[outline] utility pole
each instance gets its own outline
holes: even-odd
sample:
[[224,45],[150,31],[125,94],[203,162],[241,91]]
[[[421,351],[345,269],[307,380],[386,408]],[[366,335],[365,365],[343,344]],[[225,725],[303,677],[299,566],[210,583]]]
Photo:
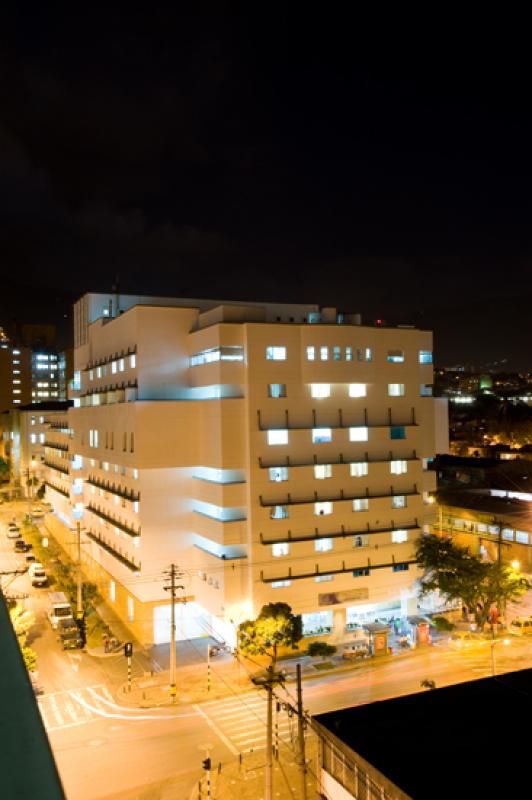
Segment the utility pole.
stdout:
[[176,577],[182,577],[182,572],[179,571],[175,564],[171,563],[170,570],[165,573],[170,579],[170,586],[165,586],[164,589],[171,592],[171,627],[170,636],[171,640],[170,645],[170,694],[172,698],[172,702],[175,702],[177,690],[176,687],[176,668],[175,639],[176,628],[175,623],[175,613],[176,591],[178,588],[183,590],[184,586],[176,586]]
[[82,583],[81,560],[81,524],[78,520],[76,524],[77,538],[77,592],[76,605],[77,619],[81,620],[83,617]]
[[307,799],[306,786],[306,769],[305,746],[305,734],[304,730],[305,724],[303,708],[302,693],[301,667],[300,663],[297,663],[297,706],[298,728],[298,745],[297,762],[300,770],[301,788],[299,797],[303,800]]
[[254,676],[251,679],[254,684],[265,689],[267,693],[267,720],[266,743],[265,787],[264,800],[273,800],[273,690],[273,686],[284,683],[284,677],[281,673],[275,672],[272,665],[269,665],[265,674]]

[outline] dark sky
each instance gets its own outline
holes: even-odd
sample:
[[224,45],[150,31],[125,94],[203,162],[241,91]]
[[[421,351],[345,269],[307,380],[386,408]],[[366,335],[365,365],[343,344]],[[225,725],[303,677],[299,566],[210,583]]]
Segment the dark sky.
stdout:
[[517,41],[518,19],[505,31],[497,18],[490,32],[452,20],[419,20],[415,31],[404,17],[373,25],[322,4],[314,15],[306,6],[289,18],[284,6],[263,5],[263,18],[220,4],[215,14],[202,5],[189,17],[156,3],[101,12],[69,6],[69,13],[21,9],[3,13],[0,38],[0,324],[6,319],[62,320],[68,326],[71,300],[86,290],[108,290],[118,274],[121,291],[247,299],[314,302],[362,312],[363,318],[413,323],[435,330],[436,363],[472,362],[482,364],[507,358],[507,367],[531,368],[532,71],[528,43]]

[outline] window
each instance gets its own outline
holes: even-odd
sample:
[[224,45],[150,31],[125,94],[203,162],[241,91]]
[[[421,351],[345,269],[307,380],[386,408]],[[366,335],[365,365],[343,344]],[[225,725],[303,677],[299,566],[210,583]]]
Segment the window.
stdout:
[[119,371],[121,372],[125,371],[125,362],[124,358],[120,358],[118,364]]
[[267,441],[269,445],[284,445],[288,444],[288,430],[269,430],[267,433]]
[[401,350],[388,350],[387,361],[389,363],[404,363],[404,352]]
[[30,437],[31,443],[34,444],[36,443],[36,434],[31,434]]
[[392,397],[401,396],[405,396],[405,384],[393,383],[388,385],[388,396]]
[[278,383],[274,384],[268,384],[268,393],[269,397],[274,398],[287,397],[286,384],[281,384]]
[[271,506],[270,513],[270,519],[283,519],[288,518],[289,515],[288,506],[282,505]]
[[353,359],[353,351],[351,346],[346,346],[345,349],[345,360],[348,361],[352,361]]
[[357,360],[361,361],[372,362],[372,350],[369,346],[365,348],[357,348]]
[[420,350],[419,353],[419,363],[422,364],[432,364],[433,362],[432,353],[433,352],[429,351]]
[[332,441],[332,430],[329,428],[314,428],[312,431],[312,443],[326,443]]
[[407,460],[392,460],[390,463],[390,470],[391,474],[403,474],[407,473],[408,465]]
[[94,374],[92,369],[90,370],[89,371],[89,376],[88,376],[90,381],[92,381],[94,377]]
[[420,384],[420,396],[424,397],[425,396],[432,396],[433,392],[433,388],[432,385],[428,384]]
[[[21,390],[19,389],[13,389],[13,394],[21,394]],[[38,395],[38,396],[42,396],[43,395],[48,396],[48,393],[39,392]]]
[[44,433],[40,433],[39,436],[39,442],[42,444],[44,444],[45,440],[45,435]]
[[503,528],[502,531],[502,538],[508,541],[513,541],[514,537],[514,533],[513,529],[507,528]]
[[[13,379],[12,383],[16,385],[20,384],[21,382],[21,380],[19,379]],[[48,386],[48,383],[44,384],[42,384],[38,383],[38,386],[44,385]]]
[[128,621],[131,621],[130,622],[134,621],[134,601],[132,597],[128,597],[128,604],[127,602],[128,610]]
[[133,453],[134,451],[134,434],[132,431],[130,434],[130,452]]
[[331,391],[330,384],[325,383],[321,384],[311,384],[311,396],[314,398],[325,398],[330,397]]
[[272,545],[272,557],[278,557],[287,556],[289,553],[289,542],[281,542],[280,543],[276,543]]
[[280,482],[288,480],[288,467],[270,467],[269,470],[269,480],[275,482]]
[[342,360],[341,359],[341,348],[338,346],[334,346],[333,349],[333,360],[338,361]]
[[528,544],[529,542],[529,534],[526,532],[518,530],[516,530],[516,542],[519,543],[524,544]]
[[139,475],[138,469],[136,468],[134,468],[132,472],[133,473],[133,477],[134,479],[138,479]]
[[133,511],[134,513],[138,513],[139,511],[139,501],[133,501]]
[[98,446],[98,430],[90,429],[89,432],[89,446],[92,447],[97,448]]
[[352,572],[352,575],[354,578],[359,577],[369,576],[370,574],[370,570],[367,566],[366,568],[361,568],[357,569]]
[[401,508],[405,508],[407,505],[406,496],[396,495],[392,497],[392,502],[391,506],[396,509]]
[[353,538],[353,547],[358,548],[365,547],[369,546],[369,536],[365,535],[355,535]]
[[282,346],[268,346],[266,349],[266,360],[275,360],[279,361],[282,360],[286,360],[286,347]]
[[369,511],[369,498],[358,498],[353,500],[353,511],[357,512],[364,511]]
[[390,439],[406,439],[406,430],[404,426],[391,426],[390,429]]
[[320,465],[314,465],[314,475],[315,479],[324,479],[332,477],[332,464],[322,464]]
[[319,502],[314,503],[314,514],[319,516],[324,515],[329,515],[333,513],[333,503],[330,501],[325,501]]
[[330,538],[325,538],[323,539],[319,539],[315,541],[315,552],[330,552],[333,548],[333,540]]
[[405,563],[402,563],[398,564],[394,564],[391,571],[395,572],[408,571],[409,567],[409,564]]
[[360,477],[368,475],[368,462],[352,462],[350,465],[350,475],[354,477]]
[[396,530],[392,532],[392,543],[402,543],[408,540],[408,530]]
[[129,358],[129,364],[130,368],[135,368],[136,366],[136,354],[131,354]]
[[366,397],[366,383],[353,383],[349,385],[349,397]]
[[118,364],[118,362],[114,361],[111,364],[111,373],[114,374],[117,372]]
[[97,367],[96,372],[96,374],[97,378],[101,378],[102,374],[102,372],[101,367]]
[[315,578],[316,583],[332,581],[333,579],[333,575],[320,575]]
[[36,419],[35,416],[32,416],[31,419],[31,424],[33,427],[36,423]]
[[282,581],[276,581],[271,583],[271,585],[272,589],[285,588],[290,587],[292,581],[288,580],[284,580]]
[[321,346],[320,349],[320,360],[324,361],[328,360],[329,354],[329,350],[327,346]]
[[313,346],[307,346],[306,350],[307,358],[308,361],[312,361],[315,360],[315,347]]
[[349,428],[349,440],[356,442],[368,441],[368,427],[353,427]]
[[110,600],[113,602],[117,601],[116,600],[116,584],[114,580],[110,580],[109,592]]

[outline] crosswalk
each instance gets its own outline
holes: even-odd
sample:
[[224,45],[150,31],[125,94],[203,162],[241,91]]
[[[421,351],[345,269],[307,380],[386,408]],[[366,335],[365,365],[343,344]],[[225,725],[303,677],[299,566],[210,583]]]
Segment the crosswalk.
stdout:
[[82,725],[96,720],[107,715],[109,705],[113,703],[113,697],[105,686],[99,684],[79,689],[67,690],[48,693],[40,696],[37,700],[40,712],[47,732]]
[[[203,703],[195,707],[199,714],[204,717],[208,724],[234,755],[248,751],[264,748],[266,743],[267,711],[266,692],[255,690],[225,699]],[[293,747],[297,736],[297,720],[295,716],[289,716],[289,712],[283,704],[274,700],[273,715],[273,735],[274,747],[277,742],[279,747]]]

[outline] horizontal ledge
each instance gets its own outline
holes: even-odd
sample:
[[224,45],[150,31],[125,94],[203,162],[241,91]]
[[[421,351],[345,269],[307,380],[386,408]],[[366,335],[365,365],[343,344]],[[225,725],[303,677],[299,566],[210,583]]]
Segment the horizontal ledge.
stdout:
[[236,560],[245,559],[247,558],[247,554],[239,555],[235,555],[231,556],[224,554],[219,555],[195,543],[194,546],[201,551],[216,558],[220,560],[229,561]]
[[85,532],[88,537],[125,566],[133,572],[140,572],[141,564],[137,564],[129,559],[125,556],[117,551],[110,545],[91,531],[87,531]]
[[324,502],[338,502],[349,501],[359,499],[374,499],[405,496],[418,496],[420,493],[416,486],[411,490],[403,490],[391,491],[384,493],[372,493],[367,492],[362,494],[345,494],[341,491],[340,495],[322,497],[315,494],[313,498],[293,499],[291,495],[287,495],[286,499],[277,499],[273,501],[264,501],[261,495],[259,499],[261,507],[270,507],[309,504]]
[[45,467],[46,466],[60,472],[66,475],[69,475],[69,469],[60,466],[46,460],[44,460]]
[[339,569],[329,569],[322,572],[318,571],[296,575],[292,574],[290,569],[288,574],[283,576],[278,576],[271,578],[265,578],[261,570],[260,579],[262,583],[270,584],[275,582],[299,580],[319,577],[325,575],[343,574],[366,569],[370,571],[378,569],[391,568],[395,566],[417,564],[416,560],[393,561],[389,563],[372,565],[368,559],[368,564],[360,564],[349,567],[345,567],[345,562],[342,562],[343,566]]
[[352,463],[389,463],[394,460],[411,461],[421,461],[414,451],[412,455],[408,456],[399,456],[384,458],[369,458],[367,452],[365,458],[354,461],[353,458],[345,457],[342,452],[336,457],[331,458],[320,461],[316,455],[313,456],[313,460],[295,461],[289,456],[282,462],[268,463],[264,463],[262,457],[259,456],[259,468],[264,469],[290,467],[300,467],[330,465],[343,465],[347,466]]
[[97,509],[89,504],[86,509],[115,527],[132,537],[137,537],[141,535],[141,531],[140,528],[137,530],[130,528],[126,525],[118,520],[115,519],[111,516],[106,514],[98,509]]
[[379,528],[370,528],[354,530],[341,530],[340,532],[324,533],[318,533],[317,528],[314,534],[306,535],[293,535],[288,531],[287,536],[283,538],[267,539],[260,533],[260,542],[264,545],[271,545],[279,543],[308,542],[324,539],[347,538],[347,537],[368,535],[393,532],[399,530],[420,530],[421,528],[416,519],[415,522],[398,526],[394,526],[393,520],[391,526]]
[[64,490],[61,488],[54,485],[54,484],[47,480],[44,481],[45,485],[63,495],[64,497],[69,498],[70,496],[68,491]]
[[224,520],[210,515],[195,509],[193,509],[193,513],[194,513],[207,518],[224,524],[234,522],[239,522],[246,521],[248,517],[241,517],[230,519]]
[[301,425],[287,424],[285,423],[265,426],[261,424],[257,427],[261,432],[265,432],[279,430],[299,430],[328,429],[342,429],[346,430],[352,428],[366,428],[371,429],[376,428],[415,427],[419,427],[419,424],[415,422],[402,422],[388,421],[381,423],[341,423],[321,423]]

